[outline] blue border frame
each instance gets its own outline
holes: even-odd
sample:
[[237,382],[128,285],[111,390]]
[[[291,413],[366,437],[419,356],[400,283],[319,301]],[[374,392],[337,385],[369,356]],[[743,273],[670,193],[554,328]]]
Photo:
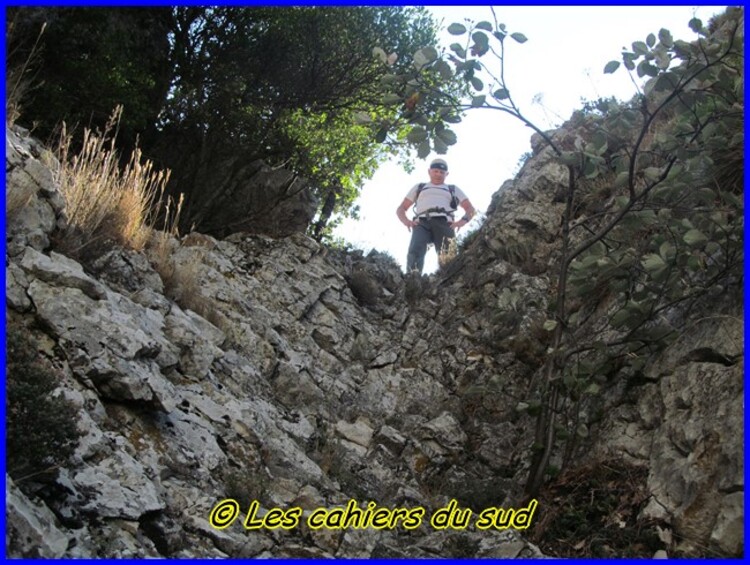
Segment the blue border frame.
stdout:
[[[4,6],[73,6],[100,7],[123,6],[149,6],[160,5],[164,6],[181,5],[202,5],[213,4],[210,2],[150,2],[146,1],[106,2],[87,3],[83,1],[65,2],[56,2],[48,0],[43,0],[36,2],[7,2]],[[303,0],[295,2],[291,1],[283,2],[219,2],[215,4],[234,6],[287,6],[294,5],[298,6],[333,5],[359,5],[363,3],[349,2],[312,2]],[[5,368],[5,353],[6,321],[4,317],[2,328],[3,345],[0,349],[3,364]],[[444,1],[431,1],[424,5],[431,6],[446,6],[461,5],[461,3]],[[472,560],[428,559],[413,559],[419,562],[474,561]],[[657,3],[661,6],[684,6],[689,4],[684,2],[670,1]],[[743,303],[744,327],[744,337],[747,342],[750,325],[744,311]],[[622,6],[653,5],[653,3],[623,3],[601,4],[595,5],[615,5]],[[178,561],[216,563],[215,559],[179,559]],[[744,249],[747,256],[748,244],[748,234],[750,230],[745,222],[745,234]],[[2,466],[5,471],[5,434],[3,433],[2,454]],[[371,2],[366,5],[397,5],[400,3],[388,2]],[[280,561],[293,563],[309,561],[305,559],[281,559]],[[725,6],[727,3],[716,3],[710,2],[701,4],[701,6]],[[536,3],[533,5],[549,6],[569,5],[559,3]],[[745,282],[744,291],[745,304],[750,294],[750,290]],[[1,409],[3,416],[3,432],[5,431],[5,402]],[[5,511],[1,517],[3,530],[5,532],[6,520]],[[3,206],[2,224],[5,228],[5,202]],[[6,288],[5,270],[2,271],[3,289]],[[2,380],[2,394],[5,399],[5,379]],[[745,156],[745,169],[750,160],[746,151]],[[489,4],[471,2],[466,4],[480,6]],[[6,13],[3,9],[2,19],[4,26],[6,22]],[[746,280],[749,271],[745,262],[744,271]],[[745,519],[745,538],[747,538],[748,524]],[[744,402],[745,414],[747,411],[747,399],[745,394]],[[140,561],[133,559],[125,559],[117,562]],[[747,436],[747,419],[745,419],[745,439]],[[346,561],[373,561],[361,559],[352,559]],[[745,492],[745,507],[747,508],[748,497]],[[745,469],[747,469],[747,457],[745,453]],[[625,562],[631,561],[635,562],[635,559],[624,559]],[[748,182],[746,177],[745,185],[747,193]],[[1,65],[5,68],[5,56]],[[5,83],[3,80],[3,91],[6,95],[5,89]],[[6,245],[3,239],[3,245],[4,251]],[[24,561],[36,561],[29,559],[24,559]],[[52,561],[68,561],[67,560],[50,560]],[[229,559],[233,561],[241,561],[237,559]],[[747,382],[747,374],[744,381]],[[112,559],[104,559],[105,562]],[[500,561],[493,559],[489,561]],[[403,561],[413,561],[409,559]],[[84,562],[89,560],[80,560]]]

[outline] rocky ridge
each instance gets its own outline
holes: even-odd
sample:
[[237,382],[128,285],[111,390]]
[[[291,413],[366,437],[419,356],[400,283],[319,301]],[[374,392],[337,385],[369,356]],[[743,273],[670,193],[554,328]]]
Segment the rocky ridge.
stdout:
[[[176,276],[165,282],[144,254],[114,248],[86,266],[53,250],[50,241],[66,220],[64,202],[55,186],[43,148],[21,128],[6,129],[6,195],[26,195],[24,205],[9,215],[6,239],[6,319],[34,337],[40,354],[59,372],[61,394],[77,405],[82,436],[72,461],[51,484],[13,481],[6,473],[6,554],[31,557],[540,557],[541,551],[514,529],[434,529],[426,519],[419,528],[316,530],[303,523],[290,529],[247,529],[241,525],[252,500],[259,500],[261,509],[301,507],[305,517],[318,508],[344,507],[350,499],[393,509],[424,507],[427,517],[453,500],[477,513],[484,508],[519,505],[534,421],[515,410],[528,393],[545,351],[539,334],[551,294],[545,268],[554,257],[559,211],[554,195],[564,183],[564,170],[541,144],[516,179],[506,182],[495,196],[485,224],[462,253],[435,278],[404,279],[396,264],[381,256],[331,251],[300,233],[279,239],[241,232],[220,240],[196,232],[170,243]],[[615,456],[649,469],[647,515],[675,533],[669,552],[710,546],[724,555],[740,555],[743,545],[743,440],[742,322],[721,299],[710,307],[725,316],[703,320],[649,366],[647,382],[614,384],[603,397],[604,411],[579,462]],[[219,501],[236,498],[242,509],[238,520],[222,530],[210,526],[209,517]]]

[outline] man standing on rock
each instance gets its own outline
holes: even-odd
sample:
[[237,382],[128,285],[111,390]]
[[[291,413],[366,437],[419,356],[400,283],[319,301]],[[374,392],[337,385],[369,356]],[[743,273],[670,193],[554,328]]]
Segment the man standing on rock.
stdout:
[[[411,188],[396,212],[399,219],[412,233],[408,252],[406,269],[408,273],[415,271],[421,274],[428,243],[434,243],[438,258],[447,250],[449,240],[455,238],[455,231],[466,225],[474,217],[476,211],[463,191],[454,185],[448,185],[444,182],[448,174],[448,166],[444,159],[434,159],[431,163],[428,171],[430,182],[417,184]],[[459,203],[466,213],[458,220],[453,219]],[[406,217],[407,211],[413,204],[415,208],[415,217],[412,221]]]

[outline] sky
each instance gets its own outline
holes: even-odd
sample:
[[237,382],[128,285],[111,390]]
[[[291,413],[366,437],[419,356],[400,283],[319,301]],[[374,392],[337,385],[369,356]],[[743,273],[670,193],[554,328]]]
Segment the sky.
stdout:
[[[591,101],[612,96],[620,100],[629,100],[638,91],[623,66],[614,74],[604,75],[603,70],[607,62],[621,59],[622,48],[629,49],[634,40],[644,41],[649,33],[657,34],[661,28],[669,29],[675,39],[694,40],[698,37],[687,25],[694,16],[707,23],[711,16],[724,11],[724,6],[502,6],[494,8],[498,21],[506,24],[508,32],[521,32],[529,39],[525,44],[506,41],[506,80],[513,99],[524,115],[543,130],[552,129],[560,125],[582,106],[582,99]],[[426,160],[413,159],[414,171],[409,175],[395,160],[383,164],[365,185],[356,203],[360,208],[359,221],[347,219],[333,233],[366,253],[373,249],[388,253],[404,268],[411,233],[397,219],[395,211],[412,185],[427,180],[428,163],[437,156],[444,158],[450,164],[447,182],[460,186],[480,214],[458,233],[458,237],[479,227],[493,195],[505,181],[514,177],[522,156],[531,150],[530,141],[533,131],[505,113],[485,109],[469,111],[461,123],[452,126],[459,140],[445,155],[430,154]],[[427,6],[444,28],[454,22],[494,20],[488,6]],[[432,273],[438,268],[434,248],[426,256],[424,274]],[[445,48],[458,39],[444,31],[438,37]]]

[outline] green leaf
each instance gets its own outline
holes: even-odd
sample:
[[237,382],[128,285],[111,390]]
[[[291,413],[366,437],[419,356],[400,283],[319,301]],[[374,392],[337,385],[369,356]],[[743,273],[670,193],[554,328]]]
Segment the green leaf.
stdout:
[[417,149],[417,156],[423,159],[427,157],[430,153],[431,149],[428,139],[419,145]]
[[383,96],[382,103],[385,105],[391,105],[399,103],[403,101],[403,99],[398,95],[391,93],[389,93]]
[[489,38],[483,31],[477,31],[472,34],[472,38],[476,45],[482,49],[487,49],[489,42]]
[[364,111],[358,111],[353,114],[354,122],[360,125],[372,123],[372,119],[369,113]]
[[614,60],[609,62],[605,65],[604,72],[606,74],[611,74],[615,72],[619,67],[621,62],[617,61]]
[[638,64],[637,69],[637,73],[640,78],[645,76],[656,77],[659,73],[659,69],[648,61],[645,60]]
[[630,314],[626,309],[621,309],[613,315],[609,322],[612,327],[618,328],[624,325],[626,321],[630,318]]
[[707,187],[702,187],[696,191],[696,195],[698,199],[702,201],[705,205],[714,206],[718,197],[717,193],[713,190]]
[[444,60],[440,60],[435,64],[434,68],[439,74],[442,79],[447,81],[451,79],[453,75],[453,72],[450,65]]
[[568,166],[574,166],[578,165],[580,161],[580,157],[577,153],[569,151],[563,151],[560,156],[562,163]]
[[683,235],[683,239],[688,245],[693,246],[699,246],[703,244],[709,240],[700,230],[696,229],[691,229]]
[[[662,70],[667,70],[672,60],[671,59],[667,50],[662,47],[658,47],[654,50],[655,62],[657,67]],[[662,78],[663,74],[658,77]]]
[[690,270],[694,271],[698,271],[703,269],[703,264],[700,258],[695,256],[689,256],[687,262],[687,266]]
[[428,138],[428,133],[423,127],[417,126],[412,128],[407,135],[407,142],[414,144],[420,143],[424,141]]
[[655,82],[652,88],[654,92],[661,92],[668,91],[673,89],[673,84],[669,77],[668,73],[662,73],[657,77]]
[[630,177],[629,171],[624,171],[619,173],[615,179],[614,186],[617,188],[623,187],[627,185]]
[[527,37],[523,34],[518,32],[511,34],[511,36],[516,42],[521,43],[521,44],[526,42],[527,41]]
[[657,167],[648,167],[643,170],[644,177],[649,181],[655,181],[659,179],[662,173],[661,169]]
[[465,26],[459,23],[453,23],[448,26],[447,31],[452,35],[461,35],[466,33],[467,29]]
[[653,254],[647,254],[641,262],[645,269],[650,272],[656,271],[664,268],[667,266],[665,262],[660,255]]
[[484,105],[486,101],[486,95],[478,95],[480,96],[473,97],[472,99],[471,106],[475,108],[476,108],[480,107]]
[[475,27],[478,29],[481,29],[490,32],[494,31],[493,30],[493,28],[490,22],[486,21],[479,21],[481,22],[477,23]]
[[375,139],[377,143],[381,143],[384,142],[387,136],[388,132],[388,128],[384,127],[377,132]]
[[665,260],[663,261],[668,261],[674,258],[676,250],[674,246],[669,242],[665,242],[660,245],[659,251],[659,255]]
[[690,20],[689,24],[688,24],[691,30],[697,33],[698,33],[702,32],[703,26],[702,20],[696,17]]
[[577,311],[569,316],[568,321],[567,323],[568,327],[575,327],[577,324],[580,317],[580,311]]
[[590,247],[589,251],[590,255],[596,257],[597,259],[604,257],[607,252],[607,248],[605,244],[601,241],[597,241]]
[[646,42],[647,46],[650,48],[654,47],[654,46],[656,42],[656,38],[654,34],[650,33],[647,37]]
[[599,393],[600,391],[600,387],[601,386],[596,383],[592,383],[588,385],[588,387],[584,390],[584,394],[588,394],[595,395]]
[[386,63],[387,61],[387,56],[385,52],[382,48],[378,47],[374,47],[372,51],[373,56],[379,59],[382,63]]
[[438,55],[437,50],[433,47],[426,47],[417,51],[414,55],[414,65],[419,69],[431,63],[437,59]]
[[472,77],[470,81],[470,82],[472,86],[475,90],[479,91],[483,90],[484,86],[484,84],[480,78],[476,77]]
[[433,143],[435,151],[439,154],[443,154],[447,153],[448,149],[448,145],[439,137],[434,137]]
[[590,145],[596,155],[601,155],[605,153],[608,148],[608,139],[606,133],[598,131],[593,134]]
[[454,145],[457,141],[457,137],[455,133],[451,130],[447,129],[443,129],[443,130],[436,133],[436,137],[441,141],[447,145]]
[[585,439],[589,436],[589,432],[588,428],[585,423],[580,423],[576,428],[576,435],[577,435],[581,438]]
[[555,320],[550,319],[545,321],[543,325],[543,329],[547,331],[551,331],[555,329],[559,323]]
[[640,56],[636,54],[631,52],[623,52],[623,63],[629,71],[635,69],[635,62]]
[[458,43],[455,43],[451,44],[450,49],[458,55],[461,59],[465,59],[466,57],[466,52],[463,46]]
[[673,44],[673,39],[670,31],[662,27],[659,32],[659,40],[665,47],[670,48]]
[[503,100],[508,99],[510,95],[508,90],[504,88],[500,88],[500,89],[495,90],[492,95],[496,99],[500,101]]
[[648,47],[645,42],[640,41],[636,41],[632,43],[633,52],[637,55],[645,55],[649,51]]

